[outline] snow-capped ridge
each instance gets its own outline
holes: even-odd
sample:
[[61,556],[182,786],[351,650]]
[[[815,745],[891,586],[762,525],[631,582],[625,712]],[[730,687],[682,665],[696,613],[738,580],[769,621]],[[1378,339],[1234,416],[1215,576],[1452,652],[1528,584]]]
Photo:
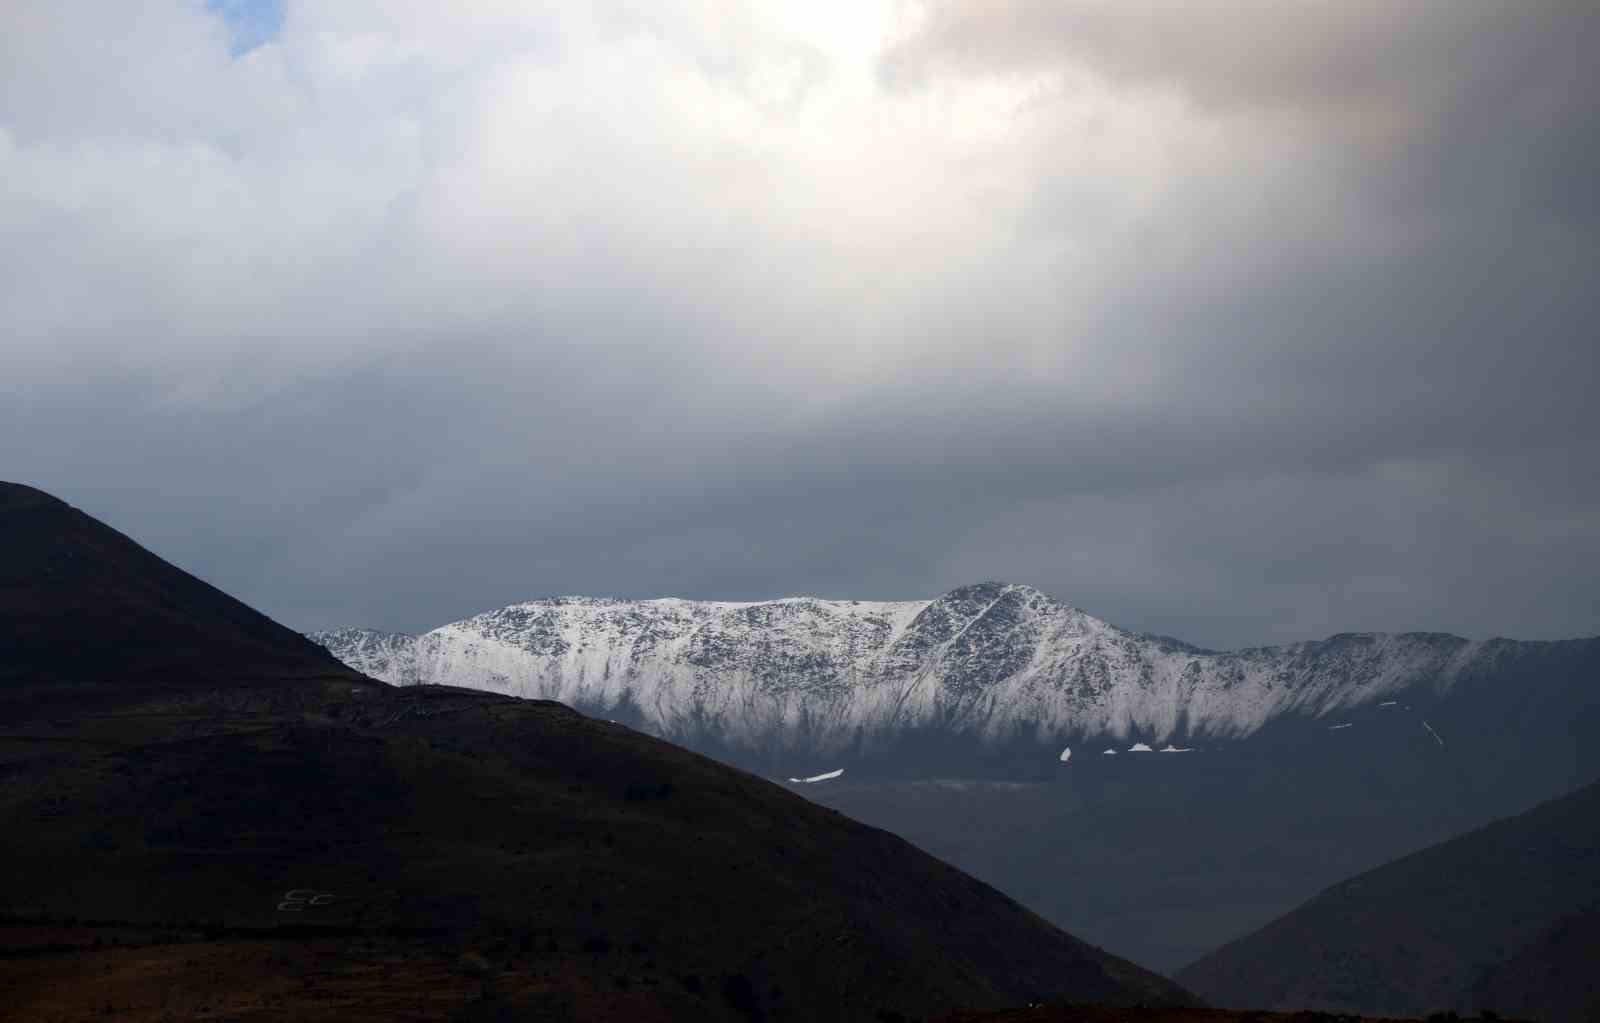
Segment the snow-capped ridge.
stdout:
[[344,628],[335,630],[309,633],[308,638],[328,649],[347,665],[369,676],[394,685],[412,685],[418,682],[416,655],[418,637],[414,635],[359,628]]
[[418,637],[353,629],[312,635],[352,667],[393,683],[439,682],[560,701],[612,717],[625,710],[653,733],[684,740],[708,734],[737,748],[822,753],[863,747],[908,729],[966,734],[988,743],[1026,736],[1061,746],[1082,736],[1172,746],[1175,739],[1246,737],[1280,716],[1329,717],[1424,684],[1445,693],[1461,673],[1499,649],[1442,634],[1343,633],[1321,640],[1227,652],[1209,651],[1174,639],[1125,631],[1031,587],[993,581],[960,587],[932,600],[884,602],[797,597],[745,602],[701,601],[675,597],[635,600],[566,596],[519,602],[434,629]]

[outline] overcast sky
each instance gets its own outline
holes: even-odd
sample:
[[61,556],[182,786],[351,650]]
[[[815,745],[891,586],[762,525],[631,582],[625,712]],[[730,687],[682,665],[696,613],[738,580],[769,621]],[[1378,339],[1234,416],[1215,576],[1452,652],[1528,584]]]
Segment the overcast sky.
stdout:
[[1509,0],[1175,3],[1164,0],[741,3],[730,0],[339,2],[23,0],[0,11],[0,477],[45,487],[296,628],[353,624],[416,630],[541,595],[913,598],[988,578],[1025,582],[1125,626],[1227,647],[1377,628],[1545,638],[1600,634],[1600,185],[1600,4]]

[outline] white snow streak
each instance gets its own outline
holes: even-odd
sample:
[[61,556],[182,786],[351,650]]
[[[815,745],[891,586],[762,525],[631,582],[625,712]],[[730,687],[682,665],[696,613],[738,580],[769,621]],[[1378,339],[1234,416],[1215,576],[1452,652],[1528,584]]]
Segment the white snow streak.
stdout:
[[790,778],[789,781],[798,784],[808,784],[832,780],[839,778],[846,772],[841,768],[833,771],[805,778]]

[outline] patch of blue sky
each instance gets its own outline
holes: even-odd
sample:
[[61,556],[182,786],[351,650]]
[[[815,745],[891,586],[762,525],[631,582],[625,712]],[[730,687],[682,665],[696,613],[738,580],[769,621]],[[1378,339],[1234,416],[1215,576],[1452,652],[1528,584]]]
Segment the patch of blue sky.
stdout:
[[235,56],[243,55],[273,39],[281,32],[285,17],[285,0],[204,0],[208,10],[222,18],[230,31],[230,51]]

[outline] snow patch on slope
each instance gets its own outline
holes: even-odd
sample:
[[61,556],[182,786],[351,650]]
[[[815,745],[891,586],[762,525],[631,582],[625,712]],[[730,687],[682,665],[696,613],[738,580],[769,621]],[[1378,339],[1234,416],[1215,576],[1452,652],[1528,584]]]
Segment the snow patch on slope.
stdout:
[[789,781],[796,784],[812,784],[836,779],[840,777],[846,772],[841,768],[833,771],[805,778],[790,778]]

